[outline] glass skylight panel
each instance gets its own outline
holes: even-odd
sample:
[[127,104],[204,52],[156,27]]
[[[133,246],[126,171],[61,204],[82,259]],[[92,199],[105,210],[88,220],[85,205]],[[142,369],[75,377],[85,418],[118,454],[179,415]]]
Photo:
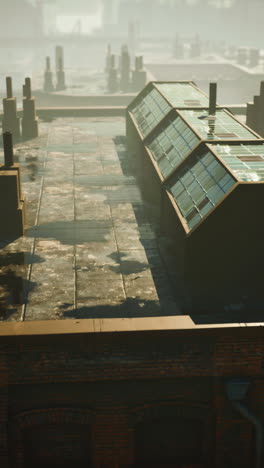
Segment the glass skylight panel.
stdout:
[[217,145],[212,147],[215,151],[232,170],[238,178],[238,179],[242,181],[253,182],[264,181],[264,144],[248,145],[242,144],[237,145]]
[[189,228],[193,229],[213,208],[223,197],[227,191],[229,191],[236,181],[228,171],[220,163],[209,150],[206,154],[200,155],[195,155],[191,157],[191,161],[187,160],[183,167],[179,169],[173,177],[168,186],[170,192],[174,198]]
[[200,110],[196,109],[194,110],[182,110],[181,112],[191,126],[201,135],[202,139],[209,140],[229,140],[252,139],[257,139],[257,137],[230,115],[223,110],[217,110],[216,113],[215,118],[209,118],[207,110]]
[[132,110],[132,114],[136,120],[141,132],[144,137],[154,128],[171,109],[171,108],[167,102],[156,89],[152,89]]
[[177,108],[180,107],[209,107],[209,98],[191,84],[189,83],[155,83],[156,87],[160,90],[172,105],[172,106]]
[[168,120],[163,128],[159,129],[159,134],[154,136],[147,145],[156,161],[163,176],[165,178],[170,175],[173,171],[192,150],[196,146],[199,141],[198,137],[191,130],[180,117],[177,117],[172,120]]

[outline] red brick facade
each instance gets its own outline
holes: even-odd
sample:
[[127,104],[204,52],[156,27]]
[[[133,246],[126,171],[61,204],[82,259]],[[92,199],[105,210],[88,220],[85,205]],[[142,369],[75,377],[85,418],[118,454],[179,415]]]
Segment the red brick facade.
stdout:
[[[225,382],[228,377],[248,377],[251,383],[245,404],[250,410],[263,421],[264,417],[263,391],[264,387],[263,370],[264,343],[262,327],[234,327],[234,328],[111,333],[97,333],[73,335],[2,337],[0,360],[1,364],[0,433],[0,466],[4,468],[28,467],[25,461],[37,457],[46,449],[50,458],[55,452],[58,457],[66,453],[75,466],[111,467],[142,466],[139,462],[137,430],[149,421],[174,421],[172,425],[179,437],[182,422],[192,425],[194,420],[202,424],[202,438],[199,447],[199,462],[192,466],[211,468],[251,468],[254,464],[255,437],[253,425],[234,410],[225,393]],[[61,449],[48,446],[53,437],[53,425],[59,432],[57,447],[61,444]],[[36,442],[31,456],[30,439],[35,437],[42,442]],[[191,466],[187,460],[186,464],[172,465],[183,467]],[[80,461],[76,454],[79,450],[81,454]]]

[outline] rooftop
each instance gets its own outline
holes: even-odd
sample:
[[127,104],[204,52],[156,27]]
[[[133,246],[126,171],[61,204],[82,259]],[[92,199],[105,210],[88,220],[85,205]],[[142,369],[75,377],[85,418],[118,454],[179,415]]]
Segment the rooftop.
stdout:
[[77,318],[145,317],[151,316],[175,315],[179,313],[170,285],[168,276],[159,253],[155,232],[147,217],[144,203],[135,179],[133,164],[126,149],[125,136],[125,121],[122,117],[100,118],[59,118],[49,122],[40,122],[40,138],[15,145],[15,155],[22,168],[22,189],[26,196],[27,214],[26,236],[13,241],[2,242],[0,246],[0,315],[2,321],[26,321]]
[[[168,263],[164,263],[164,250],[160,255],[160,246],[154,229],[147,216],[147,206],[142,199],[135,177],[134,162],[126,148],[125,121],[122,117],[81,118],[58,118],[50,122],[40,122],[40,138],[15,145],[15,155],[22,168],[22,186],[26,196],[27,210],[27,227],[25,236],[13,241],[2,241],[0,245],[0,305],[1,335],[67,333],[115,331],[150,330],[222,327],[261,326],[262,314],[250,314],[232,309],[209,315],[181,316],[178,299],[179,285],[168,273]],[[218,148],[228,148],[226,144],[213,146],[214,150]],[[0,164],[4,153],[0,152]]]

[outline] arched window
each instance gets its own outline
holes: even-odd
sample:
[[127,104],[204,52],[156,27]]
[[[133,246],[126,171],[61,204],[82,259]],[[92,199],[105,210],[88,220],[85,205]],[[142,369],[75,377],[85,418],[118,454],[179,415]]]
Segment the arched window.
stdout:
[[90,435],[89,426],[78,424],[66,424],[51,423],[38,426],[28,427],[23,430],[24,462],[25,467],[35,466],[39,468],[57,468],[61,467],[66,468],[89,468],[91,462]]
[[20,468],[63,468],[90,468],[92,461],[92,428],[94,421],[94,415],[91,410],[83,408],[63,407],[57,408],[49,408],[33,410],[18,414],[11,423],[15,445],[15,450],[10,448],[10,457],[12,460],[11,466],[15,466]]

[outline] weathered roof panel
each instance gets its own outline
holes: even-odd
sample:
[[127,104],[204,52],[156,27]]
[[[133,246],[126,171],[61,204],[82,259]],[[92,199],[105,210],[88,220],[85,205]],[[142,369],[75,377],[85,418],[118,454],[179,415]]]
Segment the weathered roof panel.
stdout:
[[162,127],[159,127],[158,131],[146,142],[146,146],[148,147],[157,163],[161,173],[164,178],[168,177],[188,154],[192,151],[199,141],[198,137],[178,115],[173,118],[168,118]]
[[177,170],[167,184],[167,188],[175,200],[190,230],[192,230],[214,207],[235,184],[236,180],[232,176],[210,151],[206,150],[201,154],[194,154],[184,163],[182,167]]
[[242,140],[240,139],[249,140],[256,140],[259,138],[246,127],[223,109],[217,109],[214,117],[208,115],[208,110],[193,109],[191,110],[181,110],[180,113],[194,130],[199,133],[199,134],[203,140]]
[[219,144],[212,147],[216,154],[220,156],[223,160],[232,170],[240,181],[251,182],[264,182],[264,143],[256,144],[242,144],[223,145]]

